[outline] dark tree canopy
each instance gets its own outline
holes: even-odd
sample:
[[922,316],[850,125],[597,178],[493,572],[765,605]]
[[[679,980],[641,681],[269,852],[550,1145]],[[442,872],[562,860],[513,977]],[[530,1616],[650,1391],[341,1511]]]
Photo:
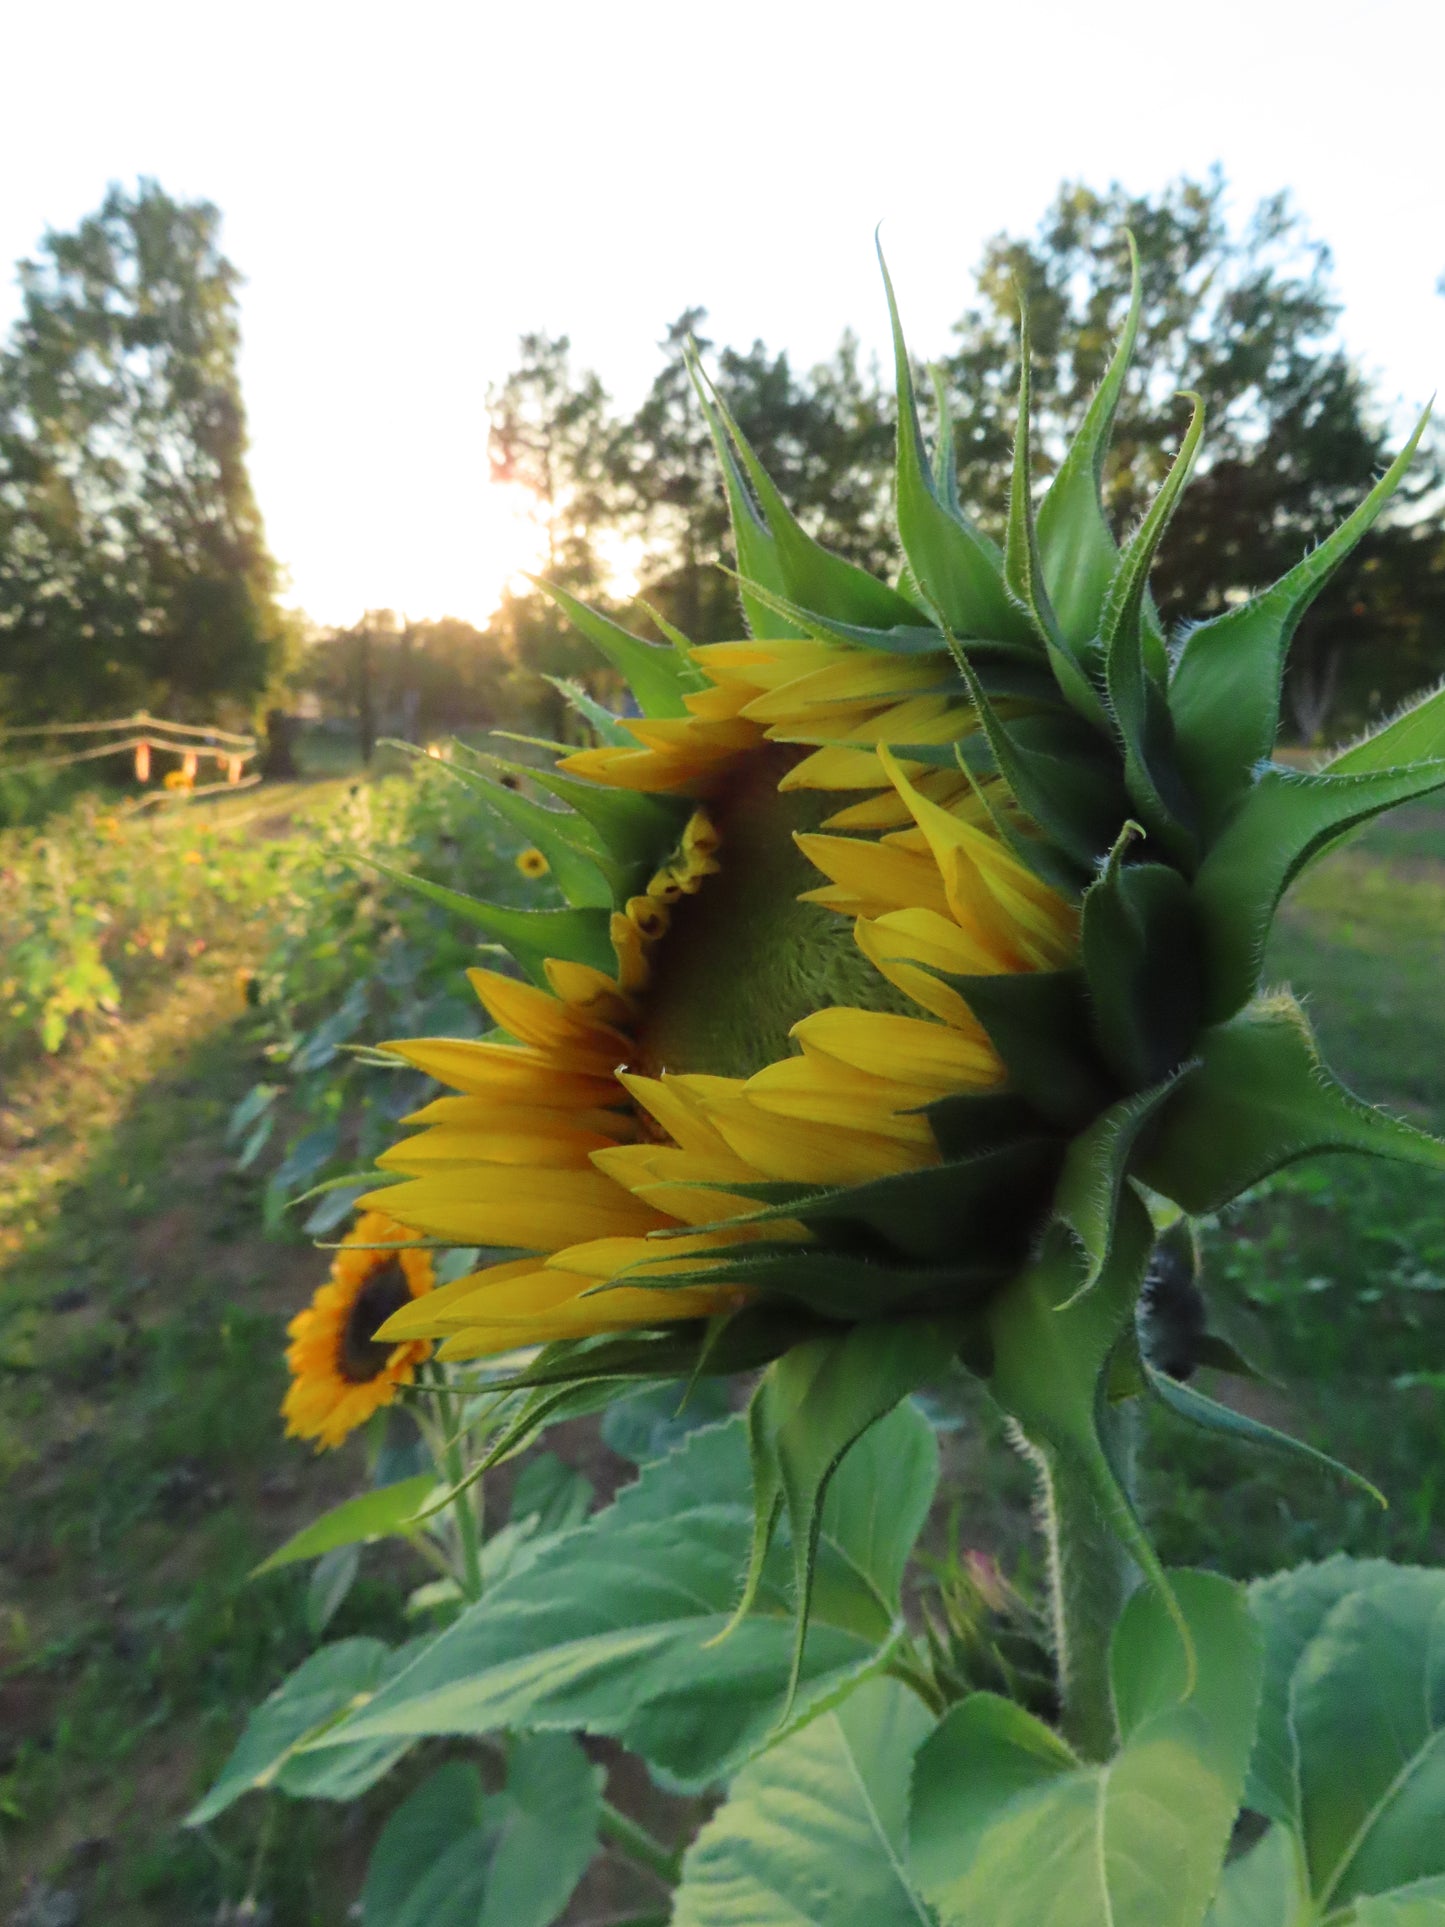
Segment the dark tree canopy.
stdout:
[[289,623],[275,602],[276,576],[247,474],[245,422],[237,374],[237,273],[219,249],[219,212],[206,202],[178,203],[149,181],[132,193],[112,186],[101,209],[71,233],[48,232],[36,257],[19,266],[23,310],[0,360],[0,711],[26,719],[102,714],[141,704],[200,719],[254,709],[284,663]]
[[[1150,199],[1066,184],[1031,240],[1000,235],[988,244],[979,274],[979,301],[957,324],[958,345],[945,364],[956,417],[961,486],[967,501],[997,510],[1006,497],[1015,406],[1019,290],[1027,296],[1033,340],[1034,407],[1043,476],[1100,380],[1128,304],[1129,267],[1123,231],[1133,230],[1140,252],[1144,302],[1136,364],[1120,409],[1106,481],[1121,529],[1138,520],[1160,480],[1188,410],[1175,391],[1193,389],[1206,403],[1205,449],[1161,553],[1154,582],[1165,618],[1199,619],[1277,578],[1352,510],[1395,451],[1363,377],[1340,341],[1329,250],[1311,238],[1284,193],[1263,201],[1237,235],[1226,222],[1222,176],[1200,182],[1181,179]],[[1438,466],[1423,452],[1395,508],[1341,572],[1301,629],[1292,653],[1289,691],[1302,734],[1314,735],[1332,706],[1352,722],[1439,673],[1445,632],[1440,523],[1422,512],[1439,484]]]

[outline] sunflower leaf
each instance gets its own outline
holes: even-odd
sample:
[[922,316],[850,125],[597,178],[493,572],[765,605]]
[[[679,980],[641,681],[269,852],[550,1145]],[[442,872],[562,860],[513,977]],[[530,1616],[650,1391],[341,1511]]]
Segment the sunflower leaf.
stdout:
[[1403,450],[1373,489],[1339,528],[1262,595],[1193,628],[1186,638],[1168,690],[1180,766],[1200,805],[1206,829],[1216,828],[1249,785],[1255,768],[1271,755],[1278,728],[1280,691],[1286,655],[1299,621],[1332,574],[1369,529],[1403,478],[1428,420],[1427,409]]
[[1362,1490],[1383,1507],[1388,1503],[1375,1484],[1347,1465],[1303,1441],[1225,1405],[1192,1386],[1176,1380],[1155,1368],[1144,1358],[1142,1365],[1151,1392],[1171,1413],[1202,1430],[1307,1458],[1325,1467]]
[[485,806],[542,852],[562,894],[573,907],[610,907],[613,902],[613,890],[608,872],[615,869],[592,828],[574,812],[553,810],[480,772],[448,764],[448,773],[480,796]]
[[1131,264],[1131,297],[1126,321],[1105,376],[1038,510],[1037,524],[1038,543],[1045,582],[1063,634],[1069,643],[1082,651],[1097,636],[1105,598],[1116,568],[1118,548],[1103,511],[1101,477],[1113,422],[1136,341],[1142,304],[1138,251],[1132,234],[1127,235]]
[[1252,1007],[1227,1023],[1202,1033],[1195,1062],[1176,1086],[1135,1169],[1142,1181],[1196,1216],[1211,1212],[1281,1167],[1309,1154],[1353,1150],[1445,1171],[1445,1143],[1366,1104],[1333,1080],[1321,1062],[1304,1014],[1291,998],[1280,996]]
[[740,1624],[754,1602],[778,1515],[785,1509],[792,1543],[796,1637],[784,1719],[790,1711],[799,1685],[812,1604],[825,1494],[842,1461],[865,1432],[939,1371],[955,1349],[947,1327],[930,1319],[855,1324],[835,1335],[795,1347],[771,1366],[753,1395],[748,1421],[756,1526],[747,1582],[733,1625]]
[[1277,766],[1264,770],[1205,858],[1195,880],[1195,894],[1204,925],[1207,967],[1205,1018],[1215,1023],[1230,1017],[1248,1001],[1258,983],[1271,922],[1281,897],[1306,864],[1346,833],[1392,807],[1445,788],[1445,758],[1408,767],[1306,775]]
[[967,976],[934,971],[963,997],[1005,1063],[1011,1092],[1027,1101],[1043,1118],[1075,1128],[1097,1114],[1115,1094],[1112,1082],[1092,1047],[1089,1003],[1083,973],[1076,969]]
[[1187,883],[1174,868],[1158,863],[1125,863],[1117,849],[1104,872],[1083,897],[1081,949],[1095,1036],[1104,1061],[1129,1090],[1152,1085],[1181,1063],[1198,1031],[1203,1003],[1200,921]]
[[1347,774],[1386,768],[1399,768],[1424,762],[1445,759],[1445,688],[1440,688],[1401,712],[1377,732],[1335,754],[1324,767],[1326,774]]
[[1046,648],[1057,684],[1072,707],[1095,724],[1104,724],[1107,717],[1098,693],[1063,633],[1049,597],[1039,549],[1031,495],[1030,397],[1031,381],[1031,339],[1027,304],[1020,292],[1020,374],[1013,466],[1009,498],[1004,570],[1005,583],[1016,600],[1028,611],[1038,638]]
[[957,636],[990,637],[1035,644],[1028,616],[1014,603],[1003,582],[1002,557],[995,543],[938,497],[925,455],[910,362],[891,280],[879,245],[878,252],[890,312],[897,376],[898,406],[897,515],[900,538],[914,579]]
[[1241,1589],[1211,1573],[1180,1572],[1170,1588],[1200,1661],[1193,1685],[1181,1663],[1177,1628],[1154,1595],[1135,1594],[1114,1633],[1110,1669],[1121,1729],[1121,1746],[1105,1763],[1080,1762],[1053,1731],[1020,1707],[990,1693],[978,1693],[951,1710],[918,1752],[913,1779],[909,1863],[944,1927],[985,1922],[1010,1927],[1053,1918],[1080,1927],[1196,1927],[1219,1879],[1248,1759],[1260,1673],[1259,1643]]
[[805,533],[694,355],[689,362],[700,394],[706,382],[705,409],[733,445],[772,539],[776,571],[782,590],[797,603],[819,614],[886,630],[915,623],[918,611],[902,594],[855,565],[828,551]]
[[618,624],[585,605],[557,585],[533,578],[542,590],[622,674],[645,716],[661,718],[679,718],[688,714],[683,698],[689,691],[704,686],[704,680],[695,667],[675,650],[634,636]]
[[544,960],[552,957],[584,963],[610,974],[617,968],[609,932],[609,914],[603,909],[527,910],[490,903],[407,873],[360,854],[354,859],[483,930],[506,946],[538,984],[545,983]]
[[1086,1257],[1086,1269],[1076,1291],[1092,1290],[1112,1256],[1114,1236],[1132,1158],[1140,1137],[1178,1082],[1178,1073],[1145,1090],[1115,1103],[1070,1141],[1054,1198],[1054,1215],[1077,1239]]

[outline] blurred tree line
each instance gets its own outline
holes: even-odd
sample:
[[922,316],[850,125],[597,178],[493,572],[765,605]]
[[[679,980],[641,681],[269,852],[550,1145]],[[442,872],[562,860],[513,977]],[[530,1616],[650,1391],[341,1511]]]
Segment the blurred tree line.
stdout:
[[184,718],[222,721],[249,714],[285,668],[296,625],[276,600],[277,577],[247,473],[245,420],[236,369],[238,274],[219,249],[219,212],[206,202],[178,202],[144,180],[133,194],[112,186],[101,208],[70,233],[47,232],[35,258],[18,265],[22,312],[0,356],[0,717],[25,722],[104,716],[144,706]]
[[[1226,219],[1224,180],[1217,172],[1203,181],[1180,179],[1152,198],[1065,184],[1032,237],[998,236],[984,249],[975,304],[962,315],[939,369],[949,391],[963,499],[999,535],[1009,476],[1017,380],[1018,289],[1027,292],[1034,338],[1037,483],[1041,488],[1102,374],[1127,308],[1129,273],[1121,230],[1137,235],[1145,292],[1140,347],[1121,408],[1105,485],[1120,530],[1136,523],[1161,479],[1188,414],[1176,391],[1200,391],[1208,411],[1205,452],[1161,556],[1154,584],[1166,619],[1200,619],[1275,579],[1345,516],[1386,464],[1399,438],[1340,340],[1330,258],[1282,193],[1263,202],[1238,231]],[[729,550],[726,506],[683,356],[693,337],[740,425],[807,528],[826,544],[880,574],[897,566],[891,529],[892,383],[847,335],[831,360],[804,372],[762,343],[713,351],[702,308],[690,308],[666,329],[658,373],[635,413],[618,412],[594,373],[574,367],[567,336],[523,336],[518,367],[492,394],[492,474],[533,491],[548,538],[547,577],[606,606],[622,569],[639,578],[646,603],[699,642],[739,633],[736,593],[715,562]],[[1427,445],[1393,507],[1312,610],[1295,642],[1287,691],[1300,738],[1351,729],[1445,671],[1445,496],[1437,443]],[[466,718],[527,703],[515,666],[600,684],[594,660],[543,595],[511,592],[473,651],[437,635],[437,658],[467,672],[454,683],[422,666],[432,643],[418,639],[408,659],[421,703],[453,690]],[[546,718],[554,734],[566,727],[560,697]],[[405,659],[399,630],[388,647],[393,665]],[[354,660],[355,631],[333,645]]]
[[[217,211],[143,183],[133,195],[117,189],[71,234],[50,233],[21,271],[22,315],[0,358],[0,716],[22,721],[102,714],[141,704],[208,719],[257,710],[286,680],[370,738],[500,724],[564,734],[568,680],[614,695],[596,661],[540,592],[511,589],[483,628],[454,617],[417,623],[383,610],[297,646],[299,623],[277,605],[277,579],[247,475],[245,423],[236,371],[236,273],[219,249]],[[1065,184],[1032,236],[997,235],[984,249],[975,303],[961,316],[938,370],[950,396],[962,493],[981,522],[998,527],[1007,491],[1017,372],[1018,289],[1027,291],[1034,333],[1037,483],[1040,487],[1101,375],[1128,303],[1124,227],[1137,235],[1145,283],[1142,337],[1105,480],[1120,529],[1139,518],[1186,419],[1176,389],[1198,389],[1209,411],[1204,456],[1160,558],[1155,586],[1166,618],[1200,618],[1275,578],[1354,506],[1399,438],[1340,341],[1329,255],[1281,194],[1232,228],[1219,174],[1140,197]],[[827,545],[880,574],[896,567],[891,525],[892,383],[849,335],[823,364],[805,370],[757,340],[746,351],[709,342],[705,310],[690,307],[665,330],[657,374],[635,411],[618,409],[595,374],[575,366],[567,336],[524,335],[516,370],[491,393],[491,474],[530,491],[547,540],[546,577],[591,601],[616,608],[631,581],[659,616],[701,642],[739,633],[736,590],[715,563],[729,551],[726,505],[684,360],[692,338],[747,436],[806,526]],[[1438,442],[1427,448],[1400,498],[1308,616],[1295,645],[1287,695],[1301,737],[1348,729],[1445,671],[1445,535]],[[646,611],[621,609],[629,624],[646,629]]]

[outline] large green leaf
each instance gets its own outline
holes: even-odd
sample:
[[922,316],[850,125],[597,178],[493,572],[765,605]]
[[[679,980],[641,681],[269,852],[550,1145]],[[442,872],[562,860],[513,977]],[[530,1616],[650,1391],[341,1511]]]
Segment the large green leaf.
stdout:
[[[1029,613],[1039,639],[1045,646],[1059,687],[1071,706],[1092,722],[1104,726],[1107,717],[1102,700],[1059,623],[1048,592],[1032,505],[1030,409],[1031,405],[1031,335],[1027,305],[1020,294],[1020,369],[1013,466],[1010,487],[1004,566],[1005,582],[1011,594]],[[945,428],[952,459],[952,428],[945,415]],[[944,499],[956,505],[956,491]],[[939,382],[940,402],[946,393]]]
[[1297,1665],[1291,1680],[1289,1717],[1296,1753],[1297,1831],[1304,1843],[1312,1889],[1323,1909],[1359,1896],[1384,1893],[1445,1872],[1445,1573],[1401,1570],[1387,1580],[1349,1594],[1332,1609]]
[[1189,475],[1203,431],[1203,403],[1192,394],[1193,415],[1175,461],[1137,532],[1122,555],[1107,594],[1100,627],[1109,702],[1124,752],[1127,788],[1139,813],[1176,853],[1192,850],[1192,802],[1174,775],[1173,723],[1160,685],[1151,671],[1146,623],[1148,572]]
[[484,805],[541,851],[565,900],[574,907],[612,907],[612,892],[606,872],[615,868],[591,827],[574,812],[552,809],[483,772],[460,764],[446,764],[447,771],[481,798]]
[[505,1788],[485,1798],[478,1769],[467,1761],[450,1761],[421,1784],[391,1817],[373,1852],[362,1897],[362,1927],[549,1927],[566,1905],[596,1847],[602,1769],[590,1763],[574,1740],[563,1734],[523,1734],[509,1747]]
[[1010,596],[1003,581],[1002,558],[996,544],[939,498],[925,453],[909,357],[891,281],[880,247],[879,256],[892,323],[898,394],[897,516],[899,535],[914,579],[952,632],[959,637],[1033,642],[1031,621]]
[[1414,767],[1307,775],[1275,765],[1263,771],[1203,861],[1194,886],[1203,921],[1207,964],[1206,1019],[1215,1023],[1231,1016],[1249,1000],[1258,984],[1272,919],[1282,895],[1306,864],[1346,833],[1385,811],[1445,787],[1445,759]]
[[388,1820],[372,1853],[361,1898],[362,1927],[477,1927],[486,1892],[487,1874],[486,1837],[482,1829],[484,1801],[480,1772],[471,1762],[450,1761],[420,1783]]
[[1116,567],[1118,548],[1103,511],[1101,477],[1112,425],[1137,335],[1142,303],[1137,249],[1130,234],[1131,296],[1125,324],[1105,376],[1038,510],[1037,537],[1045,581],[1059,624],[1067,640],[1078,649],[1092,642],[1098,633],[1104,601]]
[[1252,1609],[1265,1639],[1265,1685],[1247,1800],[1294,1836],[1294,1867],[1307,1884],[1289,1918],[1354,1924],[1433,1921],[1445,1891],[1445,1572],[1339,1558],[1275,1576],[1252,1587]]
[[1428,410],[1401,454],[1350,517],[1267,592],[1194,628],[1186,639],[1168,691],[1179,761],[1210,830],[1221,822],[1250,783],[1254,769],[1272,754],[1278,726],[1280,691],[1286,654],[1300,619],[1333,572],[1369,528],[1401,480],[1425,426]]
[[688,1851],[672,1917],[674,1927],[929,1927],[932,1918],[903,1865],[907,1789],[912,1758],[933,1720],[913,1695],[893,1680],[867,1680],[835,1706],[747,1766],[734,1781],[729,1798]]
[[1292,1927],[1296,1920],[1299,1896],[1295,1875],[1296,1849],[1287,1828],[1275,1826],[1253,1847],[1227,1866],[1206,1919],[1206,1927]]
[[433,1474],[423,1474],[361,1494],[335,1507],[291,1537],[255,1569],[258,1575],[297,1561],[315,1558],[340,1547],[371,1542],[394,1534],[403,1534],[416,1522],[416,1516],[437,1489],[437,1481]]
[[590,1762],[573,1736],[561,1733],[532,1733],[515,1738],[509,1749],[505,1790],[489,1802],[490,1862],[485,1904],[476,1927],[546,1927],[560,1916],[595,1851],[604,1769]]
[[[731,1617],[752,1534],[746,1443],[742,1421],[693,1433],[676,1452],[648,1467],[611,1507],[548,1547],[462,1615],[411,1668],[356,1715],[357,1725],[320,1735],[318,1745],[436,1735],[476,1734],[507,1727],[576,1728],[613,1736],[688,1785],[707,1785],[747,1755],[773,1730],[783,1709],[793,1666],[793,1617],[785,1552],[775,1554],[763,1576],[753,1612],[726,1640],[716,1643]],[[800,1698],[804,1707],[876,1661],[887,1590],[897,1563],[839,1514],[818,1544],[818,1606],[802,1657]],[[896,1436],[873,1434],[856,1449],[885,1453]],[[915,1503],[898,1495],[905,1517]]]
[[1191,1693],[1177,1632],[1159,1599],[1136,1593],[1115,1632],[1111,1662],[1122,1744],[1111,1760],[1094,1766],[1079,1763],[1051,1730],[1012,1703],[984,1692],[954,1708],[918,1752],[910,1816],[910,1866],[945,1927],[1199,1927],[1216,1886],[1236,1813],[1252,1736],[1260,1667],[1258,1638],[1240,1590],[1213,1574],[1173,1574],[1173,1591],[1189,1627],[1199,1671]]
[[1138,1177],[1194,1215],[1215,1211],[1272,1172],[1304,1156],[1331,1151],[1357,1151],[1445,1170],[1445,1143],[1361,1102],[1331,1078],[1321,1062],[1302,1010],[1288,997],[1275,997],[1202,1034],[1195,1061],[1165,1104],[1135,1168]]
[[339,1746],[329,1758],[301,1754],[303,1745],[343,1718],[349,1709],[369,1699],[392,1675],[404,1668],[427,1642],[418,1640],[394,1653],[377,1639],[353,1638],[326,1645],[308,1659],[252,1713],[237,1744],[211,1789],[186,1817],[186,1825],[198,1826],[215,1818],[246,1792],[274,1786],[299,1795],[340,1799],[354,1798],[381,1777],[411,1742],[392,1736]]

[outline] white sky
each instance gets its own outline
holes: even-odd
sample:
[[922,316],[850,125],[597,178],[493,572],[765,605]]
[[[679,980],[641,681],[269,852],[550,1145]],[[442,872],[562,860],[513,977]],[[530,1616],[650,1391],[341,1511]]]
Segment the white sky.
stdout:
[[[787,347],[802,366],[830,352],[845,324],[881,349],[884,316],[870,236],[880,218],[912,345],[933,354],[967,301],[982,241],[995,230],[1030,231],[1064,176],[1145,191],[1221,160],[1238,214],[1283,185],[1334,252],[1348,340],[1391,402],[1420,403],[1445,379],[1445,140],[1445,8],[1436,0],[1215,0],[1206,8],[1159,0],[939,6],[920,0],[826,7],[787,0],[723,0],[711,7],[631,0],[496,5],[165,0],[20,6],[2,11],[6,106],[0,121],[0,265],[98,205],[108,180],[153,175],[174,195],[210,197],[224,210],[224,247],[245,276],[243,374],[259,503],[297,599],[316,619],[350,621],[368,604],[484,619],[528,548],[529,532],[486,476],[484,390],[511,368],[522,329],[564,330],[617,396],[633,402],[651,375],[663,326],[691,301],[708,306],[715,340]],[[0,288],[0,320],[15,309],[9,282]]]

